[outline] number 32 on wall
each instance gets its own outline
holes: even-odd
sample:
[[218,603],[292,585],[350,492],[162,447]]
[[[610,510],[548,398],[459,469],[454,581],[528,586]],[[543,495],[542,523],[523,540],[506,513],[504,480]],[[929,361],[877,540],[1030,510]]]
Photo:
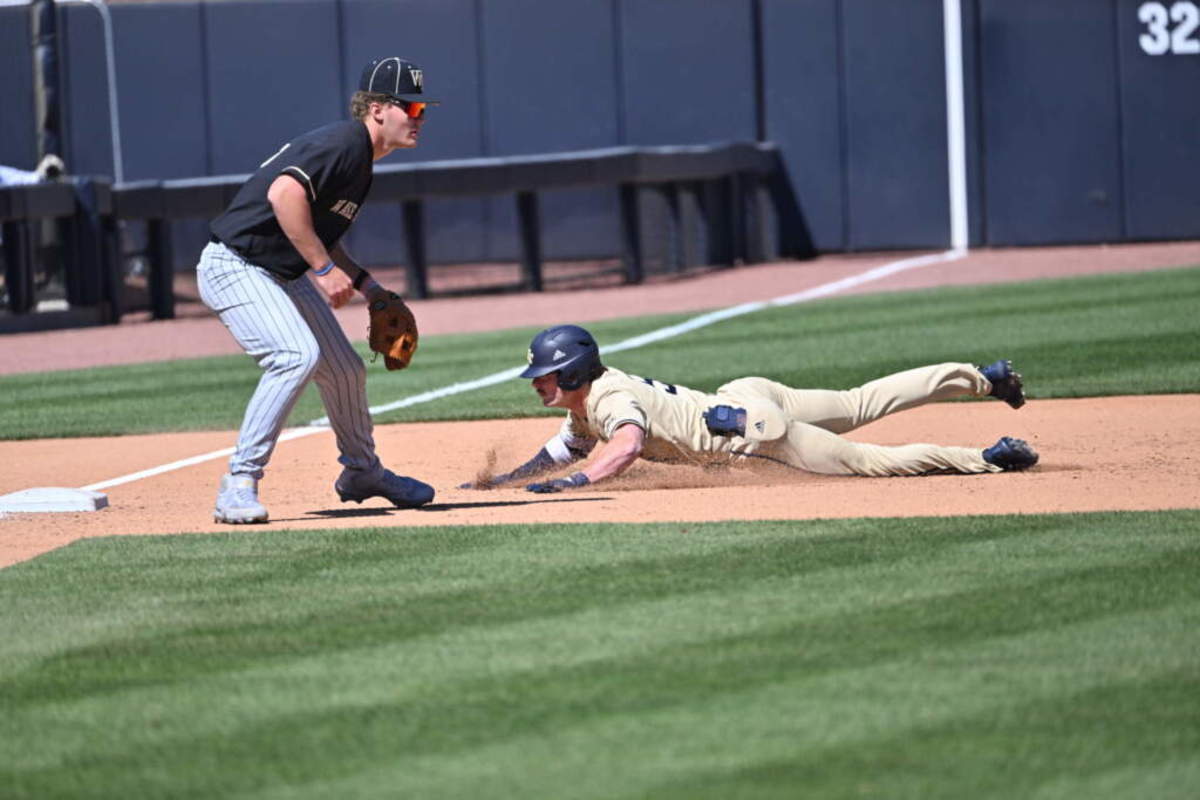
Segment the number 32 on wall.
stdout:
[[[1147,32],[1140,35],[1139,42],[1143,52],[1154,56],[1163,55],[1169,52],[1175,54],[1200,54],[1200,39],[1196,38],[1197,29],[1200,25],[1200,10],[1195,3],[1189,0],[1172,3],[1169,8],[1162,2],[1144,2],[1138,9],[1138,19],[1147,26]],[[1171,30],[1171,23],[1175,23],[1175,27]]]

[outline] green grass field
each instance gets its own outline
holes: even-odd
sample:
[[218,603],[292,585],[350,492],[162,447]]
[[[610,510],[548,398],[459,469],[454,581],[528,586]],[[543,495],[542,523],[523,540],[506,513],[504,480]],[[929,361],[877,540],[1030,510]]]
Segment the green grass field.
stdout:
[[[611,362],[622,369],[707,391],[745,374],[765,375],[798,387],[845,388],[908,367],[950,360],[983,363],[1010,356],[1028,377],[1032,397],[1071,397],[1119,394],[1192,392],[1200,390],[1200,359],[1195,358],[1200,334],[1200,268],[1145,273],[850,297],[773,309],[725,321],[655,345],[614,355]],[[235,356],[0,377],[0,394],[18,401],[0,405],[0,440],[208,429],[235,430],[260,373],[250,357]],[[522,364],[533,327],[492,333],[425,337],[411,369],[390,373],[377,364],[368,369],[368,396],[375,406]],[[380,422],[532,416],[543,412],[525,381],[516,381],[384,414]],[[601,322],[588,326],[603,345],[689,318],[677,315]],[[292,415],[299,425],[324,414],[315,388],[309,388]]]
[[247,533],[88,540],[0,573],[6,635],[0,654],[4,797],[536,797],[559,798],[900,797],[1194,797],[1200,770],[1200,512],[952,519],[619,526],[588,525]]
[[[0,571],[0,797],[343,798],[1194,798],[1200,771],[1200,510],[1152,513],[746,523],[385,528],[306,532],[261,528],[210,535],[90,539]],[[1200,391],[1200,269],[848,298],[762,312],[610,359],[620,367],[705,389],[747,373],[836,389],[915,363],[1012,357],[1026,373],[1032,397]],[[0,438],[64,435],[234,427],[257,374],[254,364],[242,357],[3,378]],[[376,404],[518,364],[531,330],[477,336],[429,337],[409,372],[371,371],[370,396]],[[540,414],[524,382],[514,381],[447,402],[397,411],[388,420]],[[664,317],[590,325],[605,343],[681,319]],[[297,420],[322,413],[310,396]]]

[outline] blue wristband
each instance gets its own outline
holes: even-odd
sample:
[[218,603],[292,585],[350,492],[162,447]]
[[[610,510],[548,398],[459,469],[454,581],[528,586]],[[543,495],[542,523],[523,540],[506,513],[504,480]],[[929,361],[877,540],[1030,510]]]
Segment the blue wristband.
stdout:
[[327,263],[321,268],[313,271],[318,276],[323,276],[329,273],[333,268],[334,268],[335,264],[332,260]]

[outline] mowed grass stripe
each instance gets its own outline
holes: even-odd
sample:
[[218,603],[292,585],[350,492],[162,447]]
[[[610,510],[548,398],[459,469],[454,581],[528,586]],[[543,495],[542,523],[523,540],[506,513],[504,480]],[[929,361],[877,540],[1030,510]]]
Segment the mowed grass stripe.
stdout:
[[[313,534],[211,535],[200,559],[192,537],[115,538],[99,554],[94,539],[34,562],[39,569],[56,560],[67,582],[96,580],[97,569],[114,588],[89,607],[80,622],[86,627],[95,618],[119,619],[128,605],[122,593],[171,598],[164,639],[151,634],[155,621],[142,615],[130,621],[133,635],[121,640],[105,630],[94,645],[79,644],[86,631],[59,627],[63,650],[40,660],[26,653],[33,685],[23,690],[3,677],[0,684],[32,699],[122,688],[120,674],[111,677],[93,669],[81,676],[75,664],[93,662],[97,650],[140,658],[147,652],[179,656],[160,663],[160,679],[186,678],[219,669],[305,655],[306,650],[346,649],[423,636],[453,628],[499,625],[681,595],[692,595],[768,578],[805,577],[846,566],[877,571],[880,566],[916,558],[929,562],[942,550],[1021,535],[1024,545],[1060,528],[1072,517],[1024,517],[1025,526],[971,524],[929,536],[928,521],[897,521],[884,535],[868,520],[821,523],[768,522],[755,525],[728,523],[627,527],[596,525],[461,528],[448,535],[437,529],[419,529],[400,535],[388,529]],[[985,553],[966,575],[992,575],[1006,564]],[[43,612],[54,609],[36,592],[14,599],[14,610],[36,603]],[[65,595],[57,612],[66,617],[79,610],[76,597]],[[1054,562],[1038,556],[1024,570],[1056,569]],[[9,661],[4,673],[16,675],[21,666]],[[896,586],[879,597],[895,600]],[[286,539],[282,552],[268,549]],[[403,615],[387,614],[403,605]],[[1093,548],[1093,561],[1105,552]]]
[[[765,375],[792,385],[816,388],[848,388],[898,370],[941,361],[988,363],[1000,357],[1011,357],[1026,374],[1028,394],[1034,398],[1200,391],[1200,366],[1192,344],[1200,334],[1200,268],[836,298],[767,310],[728,320],[646,347],[611,355],[610,363],[625,370],[708,391],[744,375]],[[0,407],[0,439],[13,439],[236,428],[260,374],[254,362],[243,355],[138,365],[0,377],[0,389],[11,401]],[[411,368],[390,373],[377,366],[368,369],[368,398],[376,406],[520,365],[534,327],[497,332],[425,337]],[[539,406],[525,381],[517,380],[381,415],[380,422],[518,417],[558,413]],[[686,319],[693,315],[668,315],[597,322],[588,326],[607,345]],[[309,389],[293,411],[292,425],[324,416],[316,390]]]
[[[127,573],[99,572],[88,589],[82,579],[58,612],[79,627],[114,611],[92,606],[102,596],[134,609],[146,603],[191,611],[169,631],[143,631],[145,616],[85,647],[61,652],[61,642],[14,676],[5,657],[6,740],[19,742],[22,768],[3,776],[32,796],[65,788],[99,796],[122,787],[182,796],[249,791],[278,784],[356,780],[359,772],[376,775],[383,786],[405,785],[408,761],[458,756],[469,763],[511,743],[598,730],[589,750],[615,771],[621,758],[636,757],[613,732],[666,720],[704,720],[738,769],[784,755],[723,736],[731,723],[794,735],[794,720],[776,720],[780,703],[732,702],[789,686],[808,702],[824,702],[810,687],[898,669],[908,675],[908,692],[971,708],[978,685],[960,695],[943,691],[947,671],[984,669],[1019,701],[1051,684],[1061,693],[1080,653],[1069,632],[1093,627],[1124,643],[1196,606],[1197,543],[1192,533],[1200,513],[746,525],[650,526],[636,532],[592,526],[438,532],[450,543],[441,554],[418,534],[346,534],[192,537],[153,540],[148,559],[126,550]],[[1089,648],[1083,679],[1089,685],[1180,668],[1179,651],[1195,652],[1196,638],[1185,633],[1157,651]],[[40,606],[22,602],[21,582],[40,582],[42,568],[62,561],[80,566],[118,543],[92,542],[0,573],[0,593],[18,618],[39,614]],[[220,581],[226,567],[210,555],[220,548],[257,563],[235,583]],[[544,774],[536,762],[479,766],[533,791],[519,776]],[[630,794],[680,777],[666,766],[633,782]],[[998,642],[1040,641],[990,656]],[[869,689],[896,703],[884,687],[868,679],[857,694]],[[220,762],[224,778],[203,766]],[[368,550],[379,559],[347,557]]]
[[[1134,670],[1151,679],[1145,665],[1153,648],[1155,673],[1181,670],[1195,661],[1185,635],[1200,619],[1200,606],[1190,606],[1190,620],[1159,612],[1129,615],[938,650],[868,667],[798,677],[699,698],[694,702],[612,715],[593,715],[573,725],[537,730],[464,751],[416,755],[399,763],[308,785],[314,796],[366,796],[374,786],[397,785],[416,796],[519,797],[535,786],[543,797],[700,797],[891,796],[892,770],[902,762],[943,796],[975,796],[988,772],[1013,772],[1012,749],[980,750],[974,763],[982,775],[958,775],[948,783],[937,752],[918,753],[907,743],[924,729],[962,721],[967,742],[976,723],[986,727],[994,717],[1020,715],[1025,705],[1071,697],[1111,679],[1109,672]],[[881,732],[887,732],[894,748],[888,757],[823,776],[822,792],[809,793],[809,785],[779,766],[801,762],[821,766],[820,754],[835,749],[872,748]],[[1162,758],[1185,769],[1193,752],[1167,749],[1141,760],[1143,785],[1157,783]],[[1102,655],[1106,670],[1079,669],[1066,658],[1030,659],[1041,652]],[[1059,774],[1070,784],[1079,774],[1094,775],[1092,764],[1061,761]],[[1173,736],[1190,742],[1188,715],[1195,705],[1184,703],[1170,721],[1181,727]],[[1087,732],[1067,727],[1059,735],[1086,749],[1091,745],[1078,742]],[[1100,792],[1090,797],[1141,796]],[[1117,632],[1137,630],[1136,636],[1124,637]],[[1080,719],[1078,708],[1067,719]]]
[[[1194,668],[1185,668],[1036,699],[1030,702],[987,708],[978,713],[920,725],[889,735],[859,739],[833,747],[816,747],[806,753],[739,769],[702,769],[681,780],[656,786],[644,796],[661,798],[794,797],[798,786],[808,796],[827,798],[885,797],[918,800],[931,798],[1019,798],[1051,796],[1038,790],[1049,783],[1056,797],[1138,797],[1142,791],[1105,793],[1093,778],[1112,770],[1136,770],[1151,778],[1160,768],[1188,765],[1180,777],[1196,774],[1200,729],[1195,724],[1200,708],[1200,676]],[[1154,797],[1195,798],[1195,785],[1156,782],[1165,792]]]

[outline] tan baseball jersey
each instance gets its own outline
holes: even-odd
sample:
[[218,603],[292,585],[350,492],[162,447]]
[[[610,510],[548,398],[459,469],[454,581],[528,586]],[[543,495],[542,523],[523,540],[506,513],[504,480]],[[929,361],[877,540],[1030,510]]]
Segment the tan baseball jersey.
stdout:
[[630,374],[609,367],[592,384],[586,403],[586,419],[570,413],[563,423],[559,437],[575,447],[590,440],[609,441],[619,427],[625,424],[636,424],[647,436],[641,456],[652,461],[679,462],[701,462],[710,451],[728,453],[732,441],[725,437],[714,438],[705,425],[702,416],[706,409],[721,402],[718,397],[684,387]]

